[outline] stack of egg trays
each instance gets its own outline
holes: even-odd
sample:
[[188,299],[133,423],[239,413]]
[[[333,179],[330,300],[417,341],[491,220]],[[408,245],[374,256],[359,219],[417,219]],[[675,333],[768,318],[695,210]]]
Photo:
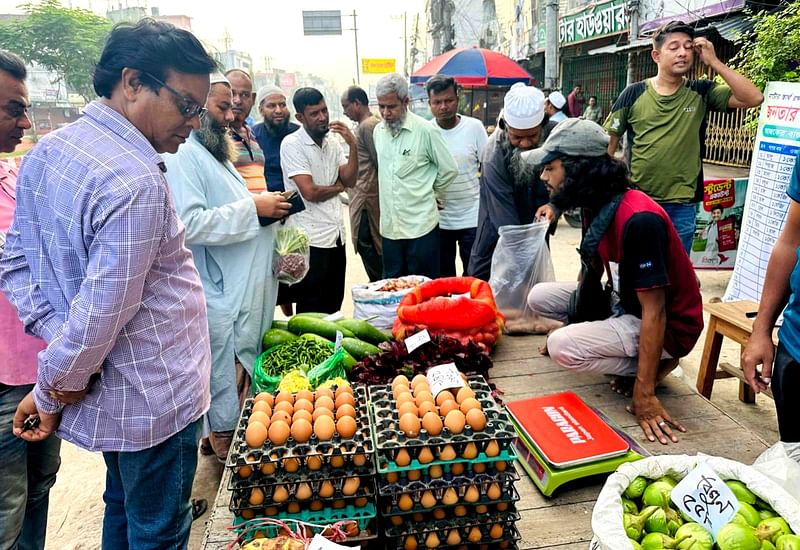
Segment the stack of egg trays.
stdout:
[[[447,537],[452,529],[458,529],[461,541],[455,546],[462,547],[468,545],[476,548],[486,545],[491,549],[506,548],[517,548],[517,543],[521,538],[515,524],[521,517],[512,505],[508,510],[501,512],[490,512],[480,517],[476,516],[468,516],[420,522],[407,522],[397,526],[393,525],[387,526],[385,530],[386,546],[387,550],[404,549],[407,537],[412,536],[416,539],[418,548],[424,548],[426,539],[430,534],[435,532],[440,542],[437,548],[444,548],[450,546],[446,542]],[[502,527],[502,536],[498,539],[493,539],[490,534],[491,527],[499,523]],[[478,541],[468,541],[468,535],[473,528],[479,528],[482,538]]]
[[[366,506],[358,508],[351,506],[336,510],[311,511],[307,510],[296,513],[282,514],[280,518],[274,519],[293,519],[320,526],[316,527],[311,526],[306,527],[312,531],[312,535],[323,533],[325,526],[341,521],[355,521],[359,529],[359,534],[354,537],[348,537],[347,543],[355,543],[376,539],[377,527],[377,514],[374,504],[370,503]],[[274,538],[282,534],[278,526],[261,526],[248,528],[247,521],[235,515],[233,526],[238,533],[249,532],[244,540],[248,540],[254,537],[256,531],[260,531],[268,538]]]
[[[414,481],[407,481],[394,484],[382,484],[379,490],[380,496],[380,510],[383,515],[389,516],[410,514],[420,512],[426,512],[439,508],[448,509],[459,505],[472,506],[486,506],[505,503],[512,503],[519,500],[519,496],[514,486],[515,482],[519,480],[519,474],[513,469],[506,472],[497,472],[493,474],[473,474],[461,476],[454,476],[446,475],[440,478],[433,479],[427,478]],[[442,499],[446,491],[453,488],[459,500],[453,504],[443,504]],[[423,494],[429,490],[436,500],[436,504],[430,507],[423,506],[421,502]],[[404,494],[409,496],[413,502],[413,508],[403,511],[399,506],[399,500]],[[464,500],[468,487],[477,487],[479,494],[478,500],[468,501]],[[499,485],[501,492],[500,496],[496,498],[490,498],[487,494],[489,487],[495,484]]]
[[[245,521],[240,514],[243,510],[252,510],[256,518],[277,506],[280,511],[275,519],[293,519],[326,525],[344,520],[356,520],[362,532],[361,522],[370,526],[370,536],[360,535],[361,540],[377,537],[376,508],[374,478],[374,446],[367,404],[367,390],[363,387],[352,387],[356,404],[356,432],[352,438],[345,439],[336,434],[329,441],[321,441],[313,434],[308,442],[297,443],[291,437],[282,445],[273,445],[267,440],[261,448],[255,449],[249,447],[245,441],[245,433],[254,402],[253,398],[247,399],[242,409],[226,464],[227,468],[232,471],[231,489],[235,483],[243,483],[239,491],[232,491],[230,507],[239,522]],[[332,481],[354,477],[354,472],[362,472],[358,477],[372,477],[368,483],[363,479],[358,494],[345,503],[344,508],[325,507],[321,510],[309,510],[308,506],[315,498],[304,500],[305,508],[296,513],[288,513],[288,503],[273,503],[265,496],[273,494],[275,486],[292,479],[293,489],[302,482],[319,484],[326,479]],[[245,489],[248,493],[258,486],[265,492],[264,504],[253,507],[242,499]],[[359,507],[354,506],[356,498],[363,498],[362,491],[371,490],[367,506]],[[251,475],[246,478],[238,474],[244,466],[251,468]],[[288,472],[284,465],[290,461],[294,467]],[[332,498],[327,501],[340,503],[341,499]],[[314,461],[314,466],[309,467],[309,460]]]
[[[462,455],[468,443],[472,443],[477,447],[478,456],[467,458],[472,462],[494,462],[500,460],[516,460],[516,455],[512,444],[516,437],[516,433],[507,412],[493,400],[489,386],[481,376],[469,376],[468,382],[482,408],[487,420],[487,424],[483,431],[475,432],[467,425],[461,434],[452,434],[445,428],[439,436],[429,436],[423,428],[417,437],[408,437],[400,432],[396,403],[389,385],[370,386],[370,409],[374,426],[373,436],[375,440],[375,445],[378,471],[382,473],[415,470],[438,464],[443,465],[466,460]],[[445,445],[451,445],[457,456],[452,460],[437,459],[427,463],[420,463],[417,458],[422,448],[429,447],[437,458],[440,451]],[[411,458],[410,464],[400,467],[395,461],[397,455],[404,448]],[[493,441],[497,443],[497,453],[489,457],[485,452],[489,444]]]

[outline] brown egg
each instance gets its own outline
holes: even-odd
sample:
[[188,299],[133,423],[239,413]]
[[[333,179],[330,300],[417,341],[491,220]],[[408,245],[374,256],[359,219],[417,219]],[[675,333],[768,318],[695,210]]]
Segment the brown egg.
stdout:
[[420,431],[420,421],[417,414],[407,413],[400,417],[399,426],[400,431],[408,437],[415,437],[419,435]]
[[456,458],[456,453],[453,447],[448,444],[441,449],[439,453],[439,460],[452,460]]
[[410,511],[413,507],[413,502],[411,498],[408,494],[402,494],[398,502],[398,506],[401,511]]
[[335,393],[335,397],[338,397],[342,394],[347,394],[354,395],[353,388],[349,385],[343,385],[337,387]]
[[323,509],[324,505],[322,501],[317,500],[313,500],[309,505],[309,509],[312,511],[319,511]]
[[483,411],[478,409],[473,408],[465,413],[466,423],[471,427],[473,431],[478,432],[482,431],[486,425],[486,417]]
[[338,410],[338,408],[345,404],[352,406],[350,407],[355,407],[355,399],[352,393],[341,392],[343,393],[337,393],[335,400],[335,406]]
[[456,395],[456,399],[457,403],[461,404],[466,398],[474,398],[475,394],[473,390],[467,386],[463,386],[457,391]]
[[432,509],[431,515],[432,513],[433,518],[438,520],[445,519],[447,515],[446,511],[444,509],[438,508],[433,510]]
[[508,463],[505,461],[500,461],[495,463],[494,462],[494,467],[498,472],[502,472],[506,471],[508,467]]
[[502,493],[501,489],[498,483],[492,483],[489,487],[486,494],[490,500],[497,500],[501,497]]
[[434,401],[433,395],[428,391],[415,391],[414,396],[416,405],[419,407],[422,403],[429,402],[433,403]]
[[453,512],[456,517],[463,517],[467,515],[468,511],[466,507],[462,505],[460,505],[455,507]]
[[327,397],[333,400],[334,396],[334,392],[329,388],[319,388],[315,390],[314,397],[314,402],[321,397]]
[[298,471],[300,467],[300,460],[296,458],[287,458],[289,459],[284,459],[283,464],[283,469],[288,473],[293,473]]
[[294,423],[301,419],[308,421],[309,423],[313,422],[313,418],[312,414],[308,411],[304,410],[299,410],[293,414],[292,419],[292,423]]
[[437,405],[440,405],[446,401],[456,399],[450,391],[446,390],[439,392],[436,396],[435,400]]
[[360,467],[365,465],[367,461],[367,458],[365,454],[355,454],[352,459],[353,463],[356,467]]
[[403,405],[404,403],[409,402],[414,403],[416,406],[413,395],[409,392],[403,392],[396,397],[396,406],[399,407]]
[[466,445],[462,454],[462,458],[470,460],[476,458],[478,454],[477,448],[475,443],[471,442]]
[[397,465],[402,467],[410,465],[411,460],[407,450],[405,449],[400,449],[395,457],[395,461]]
[[280,391],[275,398],[275,405],[281,402],[287,402],[293,405],[294,401],[294,397],[293,394],[287,391]]
[[271,393],[265,392],[261,392],[256,395],[253,402],[259,402],[263,401],[267,403],[271,408],[274,403],[274,399]]
[[293,404],[287,401],[282,401],[276,403],[273,410],[276,412],[283,411],[291,417],[294,412],[294,408]]
[[261,448],[268,436],[268,431],[264,424],[257,422],[251,422],[248,426],[245,432],[245,441],[250,448]]
[[425,508],[431,508],[437,504],[437,502],[431,491],[425,491],[422,496],[421,501],[421,505]]
[[404,375],[400,375],[396,376],[393,380],[391,384],[392,389],[393,388],[399,384],[403,384],[404,385],[409,386],[409,382],[408,378]]
[[342,499],[338,499],[333,501],[333,508],[336,509],[340,509],[345,507],[346,505],[346,501]]
[[409,481],[416,481],[420,480],[422,475],[422,471],[420,470],[412,470],[407,472],[407,477]]
[[[465,470],[465,466],[464,463],[456,463],[451,465],[451,473],[454,475],[460,475],[464,474]],[[453,452],[455,455],[454,451]]]
[[482,535],[480,529],[477,527],[471,527],[473,528],[469,531],[467,539],[471,542],[478,542],[482,539]]
[[485,463],[475,463],[472,468],[473,472],[477,474],[480,474],[485,472],[487,468]]
[[451,529],[447,536],[446,543],[451,546],[460,545],[461,539],[460,535],[457,529]]
[[265,475],[271,475],[275,472],[276,468],[275,462],[274,464],[270,462],[268,463],[261,464],[260,469],[261,473]]
[[411,381],[410,386],[412,390],[417,388],[416,387],[421,383],[425,383],[427,386],[427,379],[425,375],[421,374],[416,374]]
[[419,523],[423,521],[424,521],[425,517],[424,514],[418,512],[418,513],[413,514],[412,517],[413,522]]
[[288,491],[284,485],[278,485],[273,492],[272,499],[275,503],[282,503],[288,500],[289,496]]
[[290,435],[290,430],[289,426],[286,422],[279,420],[275,420],[274,417],[271,426],[270,424],[269,433],[269,439],[272,444],[277,446],[282,445],[287,441]]
[[497,511],[502,512],[507,510],[508,508],[508,503],[504,502],[503,502],[496,504],[496,506],[495,507]]
[[325,407],[316,407],[312,415],[312,420],[315,421],[321,416],[327,416],[333,420],[334,416],[333,412],[329,409]]
[[411,393],[410,387],[406,385],[400,384],[393,387],[392,390],[392,395],[396,401],[400,395],[406,393]]
[[313,431],[318,440],[323,441],[327,441],[331,439],[335,432],[335,425],[333,419],[326,415],[320,415],[314,422],[313,427]]
[[356,418],[356,413],[354,407],[348,404],[344,404],[336,409],[336,418],[338,419],[344,416],[348,416],[354,419]]
[[366,497],[361,497],[356,499],[355,499],[354,503],[356,507],[362,507],[366,506],[369,502],[369,499]]
[[455,505],[458,501],[458,496],[454,488],[450,487],[446,489],[446,490],[442,497],[442,504],[447,505]]
[[436,413],[432,412],[427,412],[424,416],[422,420],[422,427],[429,435],[433,436],[437,436],[442,433],[443,425],[441,418]]
[[330,480],[326,480],[321,483],[318,493],[321,498],[329,498],[333,496],[335,492],[334,487]]
[[310,439],[313,432],[312,425],[308,420],[303,419],[299,419],[291,424],[291,437],[298,443],[305,443]]
[[459,434],[463,432],[466,422],[465,415],[459,410],[454,409],[447,414],[445,418],[444,425],[451,434]]
[[253,471],[252,467],[248,465],[246,465],[239,468],[238,468],[236,472],[239,477],[244,479],[248,478],[252,475]]
[[299,513],[300,509],[300,504],[295,502],[290,502],[287,506],[287,512],[291,514],[295,513]]
[[355,495],[358,490],[360,486],[360,478],[355,477],[351,477],[346,480],[343,485],[342,489],[342,493],[346,496],[350,496]]
[[257,487],[251,490],[250,494],[248,499],[250,504],[256,506],[260,505],[264,502],[265,496],[263,490]]
[[250,416],[248,420],[248,424],[255,422],[259,422],[263,424],[267,428],[269,427],[270,419],[270,415],[263,411],[254,411]]
[[468,411],[473,409],[482,410],[480,403],[475,398],[471,397],[467,397],[461,402],[460,407],[461,412],[466,415]]
[[260,401],[255,401],[252,408],[252,413],[259,411],[266,413],[270,417],[272,413],[272,409],[271,405],[264,400]]
[[494,524],[491,528],[489,532],[489,536],[493,539],[498,539],[502,538],[503,534],[503,526],[500,524]]
[[314,410],[314,405],[308,399],[300,398],[296,398],[294,405],[294,412],[301,411],[299,410],[304,410],[312,414]]
[[488,506],[484,505],[479,505],[475,506],[474,511],[479,514],[484,514],[488,512]]
[[477,502],[480,498],[480,493],[477,487],[471,484],[467,489],[467,490],[463,498],[464,502],[472,503]]
[[404,538],[403,544],[403,550],[418,550],[418,543],[416,539],[413,535],[409,535]]
[[425,392],[430,393],[432,393],[430,387],[427,383],[428,382],[423,382],[419,384],[418,383],[417,387],[412,389],[412,393],[416,396],[421,393]]
[[303,399],[308,401],[312,403],[314,402],[314,393],[309,390],[299,390],[295,395],[295,404],[299,400]]
[[443,470],[441,466],[439,465],[434,465],[429,468],[429,470],[428,475],[433,479],[437,479],[442,477],[443,475]]
[[332,412],[335,408],[335,403],[332,397],[325,396],[318,396],[315,401],[314,405],[315,409],[324,408]]
[[400,418],[407,413],[414,414],[412,415],[418,416],[418,409],[414,402],[407,401],[398,406],[398,418]]
[[331,467],[336,468],[340,468],[345,465],[344,464],[344,457],[340,455],[336,455],[336,456],[331,457],[329,462]]
[[398,473],[394,472],[390,472],[385,475],[386,482],[390,484],[394,484],[395,482],[396,484],[399,479],[399,477]]
[[244,509],[239,512],[239,514],[243,519],[247,520],[252,519],[255,515],[254,510],[250,509]]
[[500,454],[500,450],[499,445],[496,440],[490,441],[485,450],[486,457],[492,457],[496,456]]
[[317,471],[321,469],[323,462],[321,456],[309,456],[306,461],[307,468],[311,471]]
[[312,494],[312,490],[308,483],[300,483],[297,487],[295,494],[295,497],[299,500],[307,500],[311,498]]
[[439,408],[439,412],[441,416],[446,417],[449,412],[459,409],[458,404],[454,401],[450,400],[444,402]]
[[418,462],[422,464],[427,464],[434,461],[434,456],[429,447],[423,447],[420,451],[417,458]]
[[[391,523],[395,526],[399,526],[403,524],[403,517],[399,515],[395,515],[389,517]],[[391,506],[389,506],[387,510],[388,513],[391,509]]]
[[336,430],[340,437],[346,439],[350,439],[355,435],[357,427],[355,420],[349,416],[342,416],[336,423]]
[[430,532],[427,536],[425,540],[425,544],[427,548],[437,548],[440,544],[440,540],[435,532]]
[[291,423],[292,419],[292,415],[283,410],[280,411],[274,411],[271,418],[271,424],[277,421],[284,421],[287,425]]
[[418,417],[422,418],[429,412],[437,413],[438,416],[438,411],[436,406],[433,402],[426,401],[421,404],[418,408]]

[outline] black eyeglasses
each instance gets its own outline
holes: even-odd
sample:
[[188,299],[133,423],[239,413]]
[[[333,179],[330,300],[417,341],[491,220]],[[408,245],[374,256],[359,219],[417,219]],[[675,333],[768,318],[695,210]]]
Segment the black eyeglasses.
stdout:
[[143,71],[142,74],[167,90],[181,101],[178,105],[180,113],[187,119],[191,119],[197,116],[204,117],[207,112],[206,108],[200,105],[192,99],[183,95],[165,83],[149,73]]

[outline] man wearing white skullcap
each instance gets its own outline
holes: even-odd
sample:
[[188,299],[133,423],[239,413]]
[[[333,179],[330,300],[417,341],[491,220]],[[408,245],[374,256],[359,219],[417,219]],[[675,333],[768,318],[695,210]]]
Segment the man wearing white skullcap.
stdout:
[[284,191],[284,180],[280,162],[280,147],[283,140],[286,136],[296,131],[300,126],[290,121],[290,114],[287,104],[287,97],[285,92],[280,88],[274,85],[267,85],[260,88],[257,93],[259,111],[264,121],[253,126],[252,131],[265,156],[264,175],[267,181],[268,191]]
[[491,274],[491,260],[498,238],[498,228],[505,225],[517,225],[529,223],[544,215],[552,222],[556,222],[557,210],[549,205],[548,192],[538,175],[541,171],[523,162],[520,153],[538,147],[547,139],[554,124],[545,114],[545,97],[541,90],[518,82],[506,94],[497,129],[490,137],[483,156],[480,183],[480,200],[477,233],[470,257],[468,274],[488,281]]
[[549,94],[545,103],[545,112],[553,122],[559,123],[567,119],[567,115],[563,111],[565,104],[566,106],[567,101],[563,94],[559,91],[554,91]]

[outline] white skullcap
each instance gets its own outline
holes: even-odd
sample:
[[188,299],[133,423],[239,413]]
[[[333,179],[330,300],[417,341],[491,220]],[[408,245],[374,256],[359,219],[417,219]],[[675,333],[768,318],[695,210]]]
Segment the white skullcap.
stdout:
[[210,76],[210,84],[212,85],[216,84],[221,83],[225,84],[230,87],[231,85],[228,79],[221,73],[212,73]]
[[548,99],[553,106],[557,109],[562,109],[566,103],[566,99],[562,93],[558,91],[554,91],[549,94]]
[[275,95],[280,95],[286,98],[286,93],[279,87],[275,85],[265,85],[260,88],[257,92],[257,98],[260,103],[270,96]]
[[535,87],[526,85],[522,83],[516,83],[509,89],[504,98],[504,107],[501,115],[508,126],[519,130],[533,128],[541,124],[544,117],[544,95],[542,91]]

